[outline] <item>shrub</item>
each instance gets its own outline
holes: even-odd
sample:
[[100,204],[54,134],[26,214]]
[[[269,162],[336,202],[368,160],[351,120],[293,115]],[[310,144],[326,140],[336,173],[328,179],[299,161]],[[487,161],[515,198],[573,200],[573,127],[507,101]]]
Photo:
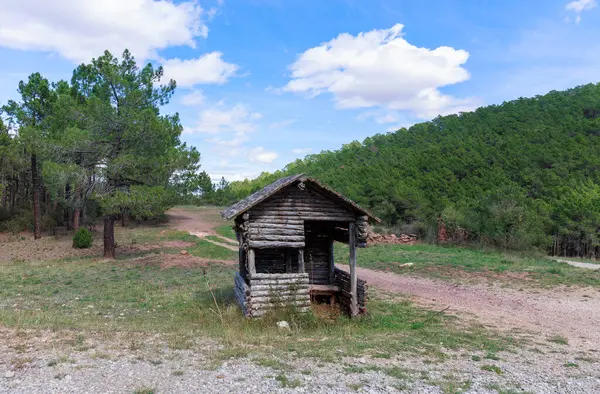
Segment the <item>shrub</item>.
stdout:
[[87,248],[91,247],[92,243],[92,233],[87,229],[81,226],[74,235],[73,238],[73,247],[81,249],[83,248]]

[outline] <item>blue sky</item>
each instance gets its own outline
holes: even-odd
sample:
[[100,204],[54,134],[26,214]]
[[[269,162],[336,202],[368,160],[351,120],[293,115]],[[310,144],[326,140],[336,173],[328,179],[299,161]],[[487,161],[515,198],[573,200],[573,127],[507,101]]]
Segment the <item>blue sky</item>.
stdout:
[[346,143],[445,114],[471,110],[476,107],[600,80],[600,9],[594,0],[476,0],[423,0],[415,1],[369,0],[214,0],[200,1],[130,0],[19,0],[0,0],[0,102],[15,98],[18,81],[37,71],[52,80],[69,79],[73,68],[108,49],[117,54],[128,47],[140,61],[164,65],[166,77],[178,80],[178,91],[164,112],[179,112],[185,129],[182,139],[198,148],[202,155],[202,166],[214,179],[237,180],[275,170],[306,154],[335,149]]

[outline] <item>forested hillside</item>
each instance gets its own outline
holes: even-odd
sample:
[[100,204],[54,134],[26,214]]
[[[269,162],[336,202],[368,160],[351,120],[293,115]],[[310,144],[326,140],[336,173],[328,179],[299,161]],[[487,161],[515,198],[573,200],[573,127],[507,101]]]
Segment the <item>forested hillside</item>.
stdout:
[[540,248],[556,254],[594,256],[600,252],[600,85],[589,84],[562,92],[551,92],[543,96],[522,99],[481,108],[473,112],[441,117],[387,134],[378,134],[361,142],[353,142],[336,151],[324,151],[289,164],[282,170],[272,174],[265,173],[253,181],[234,182],[220,192],[224,200],[235,200],[245,196],[284,175],[305,173],[318,179],[370,209],[389,224],[434,240],[440,223],[444,222],[449,240],[477,242],[512,249]]

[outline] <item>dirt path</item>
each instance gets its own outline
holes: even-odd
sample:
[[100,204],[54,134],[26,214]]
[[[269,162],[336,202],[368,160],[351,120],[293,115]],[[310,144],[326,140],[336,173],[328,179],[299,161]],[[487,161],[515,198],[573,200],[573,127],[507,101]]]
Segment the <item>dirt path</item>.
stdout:
[[600,268],[600,264],[587,263],[583,262],[568,260],[560,259],[556,259],[556,261],[570,265],[575,267],[594,270],[599,270]]
[[[449,312],[469,316],[483,324],[505,330],[517,329],[540,333],[544,336],[542,340],[558,335],[566,337],[570,344],[583,348],[600,350],[600,290],[591,288],[572,289],[563,287],[550,290],[526,288],[522,290],[517,290],[484,284],[472,285],[459,285],[439,280],[399,275],[388,272],[372,270],[358,267],[358,275],[372,286],[384,291],[409,295],[416,303],[437,309],[443,309],[449,306]],[[214,228],[225,223],[218,214],[217,210],[209,210],[193,211],[180,208],[172,208],[168,213],[171,218],[171,226],[203,238],[209,235],[216,235]],[[237,250],[235,246],[209,240],[215,244]],[[338,265],[343,269],[348,270],[348,266]]]
[[[166,212],[169,217],[169,226],[182,231],[186,231],[193,235],[219,246],[232,250],[237,251],[238,247],[230,240],[216,233],[215,228],[226,223],[220,216],[218,209],[190,210],[184,208],[176,207]],[[223,242],[216,241],[205,238],[208,236],[213,236],[222,240]]]
[[[472,315],[483,324],[504,330],[517,329],[538,332],[549,338],[558,334],[567,338],[570,344],[600,351],[600,290],[591,288],[569,289],[564,287],[551,290],[539,289],[530,289],[518,290],[486,285],[460,285],[438,280],[399,275],[388,272],[372,270],[358,267],[358,276],[371,285],[382,290],[410,295],[414,302],[438,309],[450,307],[449,312]],[[348,270],[348,266],[338,265],[340,269]]]

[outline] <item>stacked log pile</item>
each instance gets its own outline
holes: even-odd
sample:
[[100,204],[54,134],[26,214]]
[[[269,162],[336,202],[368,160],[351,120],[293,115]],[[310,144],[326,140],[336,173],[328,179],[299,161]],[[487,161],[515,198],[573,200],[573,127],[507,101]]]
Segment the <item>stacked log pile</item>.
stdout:
[[255,274],[250,277],[250,286],[246,283],[239,273],[236,273],[235,282],[235,297],[245,316],[250,317],[256,317],[261,316],[270,311],[280,308],[286,308],[293,307],[296,312],[307,312],[310,304],[309,287],[309,277],[307,273],[295,274]]
[[[345,271],[336,268],[334,272],[334,284],[340,288],[340,291],[338,295],[340,304],[349,314],[352,297],[351,292],[351,275]],[[359,311],[360,315],[366,312],[366,306],[368,299],[368,287],[365,281],[359,278],[357,279],[357,294]]]
[[387,234],[387,235],[370,232],[367,239],[368,244],[399,244],[412,245],[417,243],[417,236],[413,234],[404,234],[397,236],[394,234]]

